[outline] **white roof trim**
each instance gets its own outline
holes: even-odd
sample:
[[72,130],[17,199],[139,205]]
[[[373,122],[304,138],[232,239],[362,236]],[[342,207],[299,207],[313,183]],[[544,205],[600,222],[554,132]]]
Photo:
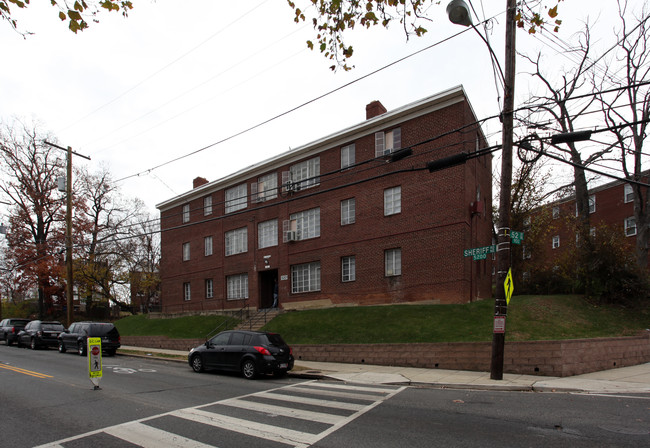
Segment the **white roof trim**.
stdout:
[[213,191],[221,190],[241,183],[252,177],[258,176],[311,155],[316,155],[331,148],[345,144],[359,136],[371,134],[385,128],[454,104],[467,99],[462,84],[403,106],[311,142],[257,163],[219,179],[200,186],[156,205],[159,210],[163,211],[206,195]]

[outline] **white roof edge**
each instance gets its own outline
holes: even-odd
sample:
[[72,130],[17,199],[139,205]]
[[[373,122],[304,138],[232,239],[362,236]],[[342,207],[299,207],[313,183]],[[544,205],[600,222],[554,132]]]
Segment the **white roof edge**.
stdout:
[[257,173],[261,174],[277,167],[291,163],[293,159],[302,159],[316,149],[318,153],[351,140],[353,134],[374,132],[390,125],[392,121],[399,122],[409,119],[409,115],[418,116],[439,108],[453,104],[464,99],[468,102],[470,109],[474,113],[462,85],[457,85],[428,97],[412,102],[380,115],[303,145],[254,164],[219,179],[215,180],[157,204],[156,208],[162,211],[205,195],[209,191],[217,190],[235,185]]

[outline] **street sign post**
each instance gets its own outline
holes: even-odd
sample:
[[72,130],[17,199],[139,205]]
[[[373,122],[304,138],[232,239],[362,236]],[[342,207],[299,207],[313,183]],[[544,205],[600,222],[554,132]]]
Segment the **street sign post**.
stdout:
[[90,381],[94,384],[94,390],[99,390],[99,382],[103,375],[102,362],[101,338],[88,338],[87,343],[88,364]]
[[513,231],[512,230],[510,234],[511,242],[514,244],[521,245],[524,239],[524,232]]
[[486,259],[487,258],[487,254],[491,254],[496,252],[496,245],[488,246],[470,249],[464,249],[464,257],[472,256],[474,261]]

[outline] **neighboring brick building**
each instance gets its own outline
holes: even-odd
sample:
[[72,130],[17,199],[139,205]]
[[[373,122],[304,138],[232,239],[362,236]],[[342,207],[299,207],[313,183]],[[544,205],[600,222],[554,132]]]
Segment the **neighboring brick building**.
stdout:
[[[376,100],[366,107],[367,120],[213,182],[197,176],[192,190],[157,205],[161,213],[162,256],[161,269],[163,313],[172,313],[235,309],[247,305],[260,308],[272,307],[276,284],[280,307],[287,309],[355,304],[361,305],[418,302],[463,303],[492,296],[489,261],[475,262],[463,256],[463,249],[490,245],[492,236],[491,210],[492,200],[491,155],[471,159],[465,164],[430,173],[425,163],[463,151],[470,153],[487,145],[462,87],[456,87],[389,112]],[[412,148],[413,155],[400,159],[395,153],[400,149]]]
[[[577,236],[575,228],[577,213],[575,195],[544,205],[533,213],[527,227],[524,231],[528,234],[531,222],[539,227],[543,226],[543,231],[538,231],[538,238],[534,241],[526,237],[518,255],[523,258],[522,268],[523,282],[540,280],[533,278],[536,273],[530,270],[544,271],[544,266],[551,269],[564,256],[575,248],[577,240]],[[589,221],[592,235],[598,235],[598,227],[606,226],[612,229],[618,229],[628,242],[631,251],[635,250],[637,230],[634,215],[634,195],[633,190],[629,184],[617,180],[599,186],[589,190]],[[648,182],[648,177],[643,177],[642,182]],[[531,251],[529,245],[535,247]]]

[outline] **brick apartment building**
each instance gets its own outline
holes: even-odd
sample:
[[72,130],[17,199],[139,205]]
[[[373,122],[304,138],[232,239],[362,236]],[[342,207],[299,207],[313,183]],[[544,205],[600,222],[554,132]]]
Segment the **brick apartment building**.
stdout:
[[[388,112],[378,100],[366,105],[367,120],[212,182],[200,177],[194,179],[193,189],[158,205],[161,215],[161,250],[162,312],[171,313],[234,310],[244,307],[271,308],[276,290],[280,308],[324,307],[351,304],[364,305],[416,302],[461,303],[491,297],[490,261],[475,262],[463,256],[463,249],[490,245],[492,236],[491,209],[492,198],[491,155],[472,158],[464,164],[431,173],[426,168],[427,162],[462,152],[473,153],[487,144],[461,85]],[[411,149],[413,154],[402,158]]]
[[[540,267],[540,261],[544,262],[547,266],[551,266],[569,250],[575,247],[578,238],[574,226],[574,220],[577,216],[575,196],[573,196],[547,204],[532,214],[528,226],[533,221],[540,219],[544,220],[543,240],[535,242],[536,250],[527,250],[526,245],[522,246],[523,270],[524,281],[528,281],[532,274],[526,266],[532,263]],[[597,236],[599,227],[604,226],[614,229],[618,229],[627,240],[631,251],[635,251],[637,230],[634,215],[634,192],[630,185],[622,181],[615,180],[589,190],[589,206],[591,233]],[[647,175],[641,182],[649,182]]]

